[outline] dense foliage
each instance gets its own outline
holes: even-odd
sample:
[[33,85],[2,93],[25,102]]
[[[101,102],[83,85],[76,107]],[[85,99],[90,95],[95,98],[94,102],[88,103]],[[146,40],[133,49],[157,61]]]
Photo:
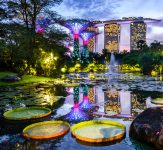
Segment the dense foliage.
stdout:
[[145,75],[151,75],[152,71],[157,72],[157,75],[159,75],[163,74],[163,48],[159,42],[155,41],[153,43],[152,42],[148,48],[147,44],[145,47],[141,47],[141,49],[139,50],[134,50],[129,53],[116,54],[116,57],[119,62],[121,65],[126,64],[132,66],[139,66],[141,70],[141,72]]
[[[26,74],[30,74],[47,75],[45,76],[53,75],[59,71],[59,67],[65,63],[63,58],[65,53],[66,49],[63,45],[63,42],[67,39],[67,34],[57,27],[56,28],[56,24],[59,24],[63,22],[63,19],[55,12],[50,9],[53,6],[60,4],[62,0],[14,0],[16,1],[8,0],[0,0],[0,60],[0,69],[14,71],[21,75]],[[45,16],[51,20],[51,24],[47,27],[43,33],[36,33],[36,21],[39,16]]]

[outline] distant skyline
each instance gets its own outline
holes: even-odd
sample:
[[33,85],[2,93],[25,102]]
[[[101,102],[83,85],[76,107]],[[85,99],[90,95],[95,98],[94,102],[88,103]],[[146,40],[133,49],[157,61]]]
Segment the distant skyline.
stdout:
[[96,20],[105,20],[116,19],[120,19],[123,17],[138,17],[151,18],[158,19],[162,20],[161,22],[152,24],[148,24],[147,33],[147,41],[148,43],[153,42],[153,40],[163,41],[163,4],[163,0],[62,0],[64,1],[60,5],[55,7],[54,10],[58,12],[61,15],[66,18],[73,17],[77,17]]

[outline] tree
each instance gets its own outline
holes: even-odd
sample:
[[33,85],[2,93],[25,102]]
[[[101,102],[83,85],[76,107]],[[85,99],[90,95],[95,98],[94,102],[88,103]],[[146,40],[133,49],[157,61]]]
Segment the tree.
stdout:
[[137,43],[137,48],[140,50],[142,50],[148,47],[146,43],[147,42],[143,40],[139,40]]
[[161,46],[160,42],[159,42],[156,40],[150,44],[151,51],[152,50],[159,51],[161,48]]
[[[61,3],[63,1],[61,0],[13,0],[15,1],[7,0],[0,0],[0,13],[3,15],[0,15],[0,22],[4,29],[4,32],[0,32],[3,34],[0,34],[1,40],[5,41],[10,39],[10,43],[6,42],[6,44],[11,51],[14,52],[12,45],[13,46],[14,44],[16,51],[21,50],[22,53],[27,65],[25,72],[29,72],[31,67],[36,67],[37,60],[39,57],[39,48],[41,48],[45,50],[50,52],[50,51],[54,53],[56,50],[61,52],[65,51],[65,49],[63,45],[63,41],[67,36],[67,34],[60,30],[56,29],[55,24],[63,22],[63,19],[55,12],[50,10],[51,7]],[[47,16],[45,17],[51,20],[51,25],[46,29],[44,34],[40,34],[36,33],[36,22],[39,15],[43,16]],[[12,25],[20,27],[18,28],[12,27],[14,26]],[[10,35],[7,31],[11,31]],[[14,31],[15,35],[11,32]],[[7,24],[8,28],[7,30],[6,26]],[[18,57],[15,58],[18,59]]]

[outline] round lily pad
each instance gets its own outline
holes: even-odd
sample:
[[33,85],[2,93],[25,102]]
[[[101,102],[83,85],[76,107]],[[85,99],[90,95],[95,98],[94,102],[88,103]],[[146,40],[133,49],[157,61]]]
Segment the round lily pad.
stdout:
[[36,139],[45,139],[56,138],[61,136],[65,134],[69,131],[70,127],[68,123],[63,121],[44,121],[46,122],[41,122],[32,124],[28,126],[23,130],[23,134],[22,135],[27,138]]
[[125,125],[121,124],[122,123],[115,122],[108,120],[95,120],[91,121],[87,121],[79,123],[71,127],[72,135],[77,139],[86,142],[97,143],[106,142],[110,142],[122,139],[125,135],[126,131]]
[[151,100],[152,103],[156,104],[163,105],[163,98],[158,98]]
[[34,119],[44,117],[50,115],[52,111],[50,110],[52,109],[40,107],[20,107],[22,108],[17,108],[6,112],[3,114],[4,118],[8,119],[9,120],[21,120]]

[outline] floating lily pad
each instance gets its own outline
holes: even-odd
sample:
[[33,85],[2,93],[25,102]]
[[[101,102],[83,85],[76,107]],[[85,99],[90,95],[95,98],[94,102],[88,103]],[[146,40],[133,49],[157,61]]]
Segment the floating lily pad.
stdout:
[[158,98],[151,100],[152,103],[156,104],[163,105],[163,98]]
[[126,129],[124,125],[120,123],[111,121],[109,120],[94,120],[92,121],[87,121],[79,123],[75,125],[71,128],[72,134],[76,139],[86,142],[97,143],[106,142],[110,142],[115,141],[121,139],[125,136]]
[[41,122],[32,124],[26,127],[23,131],[23,136],[27,138],[36,139],[45,139],[56,138],[61,136],[65,134],[69,131],[70,127],[68,123],[67,122],[59,121],[47,121],[45,122]]
[[44,117],[49,115],[50,113],[51,115],[51,110],[49,108],[37,107],[20,107],[22,108],[17,108],[6,112],[3,114],[4,118],[8,119],[9,120],[21,120],[34,119]]

